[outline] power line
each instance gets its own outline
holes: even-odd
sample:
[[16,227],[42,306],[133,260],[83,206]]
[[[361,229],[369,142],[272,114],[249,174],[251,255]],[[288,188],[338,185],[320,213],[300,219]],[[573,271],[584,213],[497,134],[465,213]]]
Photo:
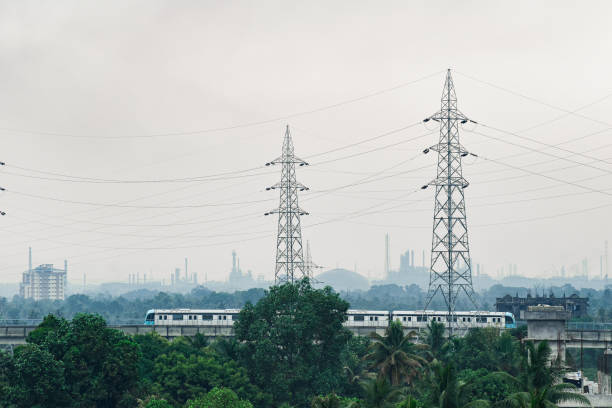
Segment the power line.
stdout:
[[573,111],[559,107],[544,101],[538,99],[504,87],[484,80],[478,79],[472,76],[456,71],[456,73],[474,81],[487,85],[491,87],[539,104],[543,105],[555,110],[561,111],[569,115],[573,115],[581,118],[587,120],[604,125],[608,127],[612,127],[610,123],[581,114],[578,113],[578,111],[603,101],[612,97],[612,93],[608,94],[601,98],[583,107]]
[[220,127],[209,128],[197,130],[137,135],[109,136],[80,135],[69,133],[28,130],[4,127],[0,127],[0,130],[23,133],[83,139],[114,140],[160,138],[182,136],[190,136],[210,133],[214,133],[262,125],[281,121],[285,121],[289,119],[324,111],[360,101],[387,93],[428,79],[438,75],[444,71],[438,71],[411,81],[406,82],[357,97],[348,99],[342,101],[312,109],[279,116],[273,118]]
[[[583,156],[596,161],[601,161],[601,159],[598,159],[591,156],[588,156],[577,153],[570,150],[561,149],[571,154],[568,156],[558,156],[544,151],[531,148],[518,143],[516,143],[500,138],[483,133],[475,130],[468,131],[493,140],[495,140],[507,144],[512,145],[536,153],[552,157],[558,160],[562,160],[570,162],[580,166],[586,167],[601,171],[607,173],[612,174],[612,170],[606,169],[581,162],[569,159],[570,156],[574,156],[576,155]],[[543,143],[539,143],[542,144],[547,145],[548,148],[554,146]]]
[[[569,153],[573,156],[578,156],[607,164],[612,164],[611,162],[592,156],[577,152],[567,149],[559,147],[559,145],[551,144],[539,141],[535,139],[528,137],[520,135],[514,132],[508,131],[481,123],[479,125],[484,127],[519,138],[525,140],[541,145],[568,153]],[[607,171],[597,167],[592,167],[599,170]],[[477,132],[473,131],[473,133],[482,134]],[[605,131],[612,129],[609,128]],[[563,160],[565,158],[559,158]]]
[[246,204],[259,203],[273,201],[269,199],[256,200],[237,202],[213,203],[206,203],[189,205],[173,206],[166,206],[154,205],[150,206],[138,205],[125,205],[110,203],[103,203],[69,200],[16,191],[12,190],[7,190],[5,192],[19,195],[43,200],[47,200],[71,204],[84,205],[102,207],[128,208],[147,209],[167,209],[190,208],[215,207],[230,206],[234,206]]
[[[35,176],[4,171],[3,173],[20,177],[24,177],[52,181],[104,184],[121,184],[174,183],[186,183],[208,181],[224,181],[229,179],[260,176],[272,173],[267,171],[251,174],[242,174],[264,169],[264,166],[259,166],[246,169],[217,173],[206,175],[179,178],[139,180],[119,179],[109,179],[70,175],[68,174],[34,169],[27,167],[8,164],[7,167],[30,172],[52,176],[63,177],[57,178]],[[305,158],[310,159],[351,148],[357,146],[392,135],[417,126],[422,124],[420,121],[379,134],[362,140],[308,156]],[[418,139],[427,135],[427,134],[413,138],[405,140],[395,143],[342,157],[327,160],[317,164],[323,164],[335,162],[394,147]]]

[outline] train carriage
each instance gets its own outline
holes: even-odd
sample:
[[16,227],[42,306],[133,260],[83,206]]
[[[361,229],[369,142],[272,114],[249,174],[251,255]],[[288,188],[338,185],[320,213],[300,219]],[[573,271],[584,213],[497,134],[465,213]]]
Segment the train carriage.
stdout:
[[146,325],[181,326],[233,326],[234,322],[239,318],[240,309],[152,309],[147,312],[145,322]]
[[350,327],[388,327],[390,316],[390,311],[375,311],[363,310],[349,309],[347,312],[347,320],[343,325]]
[[[516,322],[512,313],[502,312],[474,311],[457,311],[452,317],[452,326],[468,328],[480,328],[493,327],[501,329],[508,329],[516,327]],[[446,325],[448,321],[448,316],[446,311],[420,310],[422,311],[393,311],[391,314],[392,320],[401,322],[402,326],[407,328],[422,329],[426,328],[429,323],[433,321],[445,324]]]

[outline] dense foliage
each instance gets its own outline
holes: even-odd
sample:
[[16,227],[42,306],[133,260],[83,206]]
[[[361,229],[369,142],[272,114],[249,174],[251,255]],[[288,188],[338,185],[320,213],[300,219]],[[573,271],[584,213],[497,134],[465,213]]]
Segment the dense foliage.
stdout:
[[342,327],[349,304],[330,289],[313,289],[307,281],[272,288],[254,304],[247,302],[235,327],[236,339],[220,339],[211,343],[201,335],[168,341],[155,334],[130,337],[108,327],[100,315],[76,314],[71,321],[50,314],[28,337],[26,345],[16,347],[12,354],[0,353],[0,407],[26,407],[253,408],[427,408],[432,407],[449,408],[502,406],[540,408],[553,408],[563,400],[584,401],[584,397],[559,381],[561,370],[550,362],[550,347],[545,343],[535,344],[520,341],[525,335],[524,330],[473,329],[465,336],[447,338],[443,324],[432,322],[425,333],[406,333],[399,323],[391,323],[384,334],[371,334],[370,338],[355,336]]
[[271,393],[275,404],[279,405],[284,402],[300,405],[306,404],[314,394],[327,393],[341,388],[343,373],[340,356],[352,334],[341,325],[345,320],[349,304],[344,301],[328,287],[322,290],[314,290],[306,280],[293,285],[289,284],[271,288],[270,294],[255,305],[247,304],[240,313],[240,319],[235,325],[236,338],[242,343],[241,356],[255,384],[263,388],[272,383]]

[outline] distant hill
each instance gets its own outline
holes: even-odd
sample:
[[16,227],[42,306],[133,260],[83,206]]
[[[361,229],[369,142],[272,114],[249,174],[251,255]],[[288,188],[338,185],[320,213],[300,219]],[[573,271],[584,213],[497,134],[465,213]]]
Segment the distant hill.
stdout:
[[361,275],[355,272],[346,269],[338,268],[323,272],[315,277],[315,286],[331,286],[338,291],[351,290],[368,290],[369,286],[369,281]]

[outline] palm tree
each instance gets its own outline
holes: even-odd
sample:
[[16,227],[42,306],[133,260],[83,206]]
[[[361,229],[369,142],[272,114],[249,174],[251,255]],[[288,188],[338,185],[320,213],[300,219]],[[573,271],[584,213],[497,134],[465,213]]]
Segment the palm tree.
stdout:
[[379,377],[364,384],[365,399],[364,397],[365,408],[388,408],[393,407],[394,403],[401,397],[401,393],[399,389],[395,388],[389,383],[385,377],[380,377]]
[[410,395],[408,397],[401,402],[397,404],[396,403],[396,408],[418,408],[419,404],[417,400],[415,399]]
[[455,366],[451,363],[444,365],[440,363],[433,364],[435,390],[434,393],[439,408],[465,408],[469,407],[474,408],[485,408],[490,405],[488,401],[484,400],[474,400],[468,403],[463,403],[466,399],[466,393],[471,382],[458,381]]
[[386,331],[384,337],[374,332],[369,334],[371,339],[375,340],[369,348],[370,353],[365,356],[365,360],[369,361],[371,368],[379,370],[379,375],[389,379],[392,386],[400,385],[405,382],[409,382],[418,374],[419,370],[426,362],[424,358],[416,354],[417,351],[427,346],[413,344],[411,341],[417,337],[414,331],[404,335],[403,329],[400,322],[391,322]]
[[555,380],[555,376],[549,365],[550,361],[551,351],[550,347],[547,342],[543,341],[536,345],[532,342],[525,343],[525,354],[522,363],[522,373],[519,379],[517,379],[508,375],[507,378],[513,378],[516,383],[522,386],[523,391],[512,394],[496,405],[517,408],[556,408],[558,403],[567,401],[580,403],[590,407],[590,401],[583,395],[575,391],[576,387],[572,384],[564,383],[553,384]]
[[436,322],[432,320],[427,327],[427,332],[425,338],[425,342],[429,347],[432,354],[434,358],[438,358],[440,352],[445,342],[445,327],[443,323]]
[[335,393],[333,393],[326,396],[317,396],[312,400],[311,405],[312,408],[341,408],[342,405],[340,400]]
[[562,402],[571,402],[580,403],[581,405],[590,406],[590,401],[583,395],[575,391],[576,387],[572,384],[566,383],[560,383],[558,384],[545,386],[539,389],[534,389],[529,392],[520,392],[512,394],[505,400],[496,405],[514,408],[558,408],[558,404]]
[[550,385],[554,382],[554,377],[549,365],[551,354],[551,348],[545,340],[536,345],[532,342],[525,342],[525,352],[522,363],[523,365],[523,370],[522,380],[524,389],[529,390],[542,388]]
[[188,344],[197,349],[201,349],[208,346],[208,341],[206,337],[201,333],[196,333],[194,336],[188,337],[187,336],[187,340]]

